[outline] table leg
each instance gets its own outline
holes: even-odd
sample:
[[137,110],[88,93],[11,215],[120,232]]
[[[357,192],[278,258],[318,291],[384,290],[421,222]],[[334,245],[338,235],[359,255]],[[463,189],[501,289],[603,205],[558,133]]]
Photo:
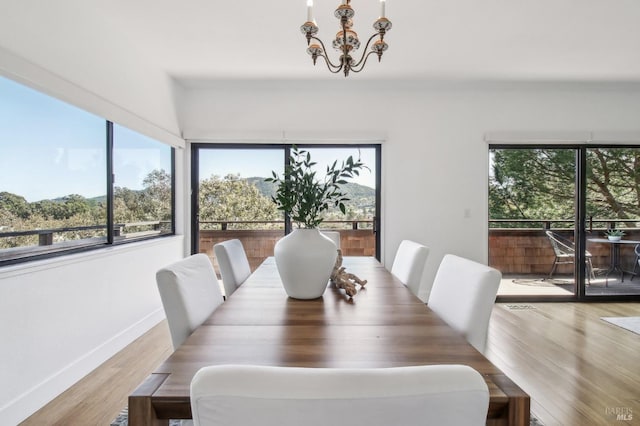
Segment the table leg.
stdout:
[[507,424],[513,426],[530,426],[530,397],[504,374],[497,374],[495,375],[490,375],[491,379],[509,398],[507,418],[508,416]]
[[608,287],[608,276],[613,273],[619,272],[621,280],[621,282],[624,282],[624,271],[620,264],[620,244],[612,243],[610,245],[610,253],[611,263],[610,267],[605,274],[605,287]]
[[165,380],[169,376],[166,374],[152,374],[128,397],[128,426],[169,426],[169,420],[165,419],[158,419],[151,400],[152,395]]

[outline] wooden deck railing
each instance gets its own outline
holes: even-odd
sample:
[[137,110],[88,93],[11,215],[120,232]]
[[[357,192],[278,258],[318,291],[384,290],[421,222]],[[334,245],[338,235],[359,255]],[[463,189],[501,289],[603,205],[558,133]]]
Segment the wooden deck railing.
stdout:
[[[555,257],[553,250],[545,231],[551,230],[570,240],[574,239],[573,220],[489,220],[489,265],[499,270],[504,274],[520,274],[545,275],[549,273],[553,264]],[[603,238],[606,229],[619,228],[625,231],[625,239],[640,240],[640,219],[621,220],[617,219],[592,219],[586,223],[587,238]],[[610,264],[610,247],[606,244],[595,244],[587,241],[587,250],[592,254],[592,262],[595,268],[607,269]],[[621,249],[621,265],[626,269],[632,270],[636,258],[632,244]],[[568,265],[559,265],[557,274],[573,274],[573,264]]]
[[[54,244],[54,235],[69,232],[98,231],[105,231],[103,232],[95,232],[86,238],[92,238],[100,236],[105,236],[107,225],[91,225],[87,226],[80,226],[16,231],[10,231],[0,232],[0,238],[7,238],[29,236],[38,236],[38,246],[48,246]],[[141,222],[118,223],[114,224],[114,237],[125,237],[129,238],[139,236],[142,234],[157,233],[161,233],[163,227],[171,223],[168,221],[145,221]],[[141,231],[140,228],[149,228]]]
[[[284,221],[268,221],[264,222],[250,221],[207,221],[200,222],[199,241],[199,251],[208,255],[214,264],[216,271],[218,270],[213,250],[213,246],[218,243],[230,239],[240,239],[243,245],[253,271],[268,257],[272,256],[275,243],[284,236]],[[321,224],[323,229],[341,232],[341,248],[344,255],[349,256],[375,256],[375,237],[372,220],[350,220],[346,221],[325,221]],[[258,225],[262,225],[260,229],[249,229]],[[210,227],[215,229],[205,229]]]
[[[519,220],[491,219],[489,223],[489,264],[507,274],[548,274],[555,257],[545,231],[551,229],[572,240],[574,220]],[[284,235],[284,223],[280,221],[207,221],[201,223],[199,246],[202,253],[206,253],[216,265],[212,246],[224,240],[237,238],[242,241],[253,270],[267,257],[272,256],[275,243]],[[323,221],[324,228],[340,231],[343,254],[350,256],[375,256],[375,235],[372,230],[374,223],[370,220]],[[102,231],[76,242],[82,244],[106,234],[106,225],[95,225],[36,230],[0,232],[0,238],[6,238],[37,235],[39,248],[46,249],[54,244],[54,234],[69,232]],[[627,239],[640,240],[640,220],[600,219],[590,218],[586,227],[589,238],[602,238],[605,230],[618,227],[625,230]],[[114,237],[119,239],[135,237],[150,233],[161,233],[165,223],[160,221],[131,222],[114,225]],[[608,245],[588,243],[587,248],[592,255],[593,264],[597,268],[606,268],[610,261]],[[621,250],[622,267],[632,269],[635,258],[633,247],[629,246]],[[558,272],[570,274],[573,270],[571,265],[561,265]],[[65,244],[75,244],[72,240]],[[140,227],[149,228],[141,231]],[[137,232],[126,232],[133,229]],[[2,252],[16,249],[6,249]]]

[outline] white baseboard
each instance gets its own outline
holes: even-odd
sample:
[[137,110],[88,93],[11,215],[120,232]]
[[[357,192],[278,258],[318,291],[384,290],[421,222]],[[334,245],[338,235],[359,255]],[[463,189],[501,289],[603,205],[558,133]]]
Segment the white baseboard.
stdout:
[[47,379],[0,407],[0,416],[3,425],[16,425],[23,421],[118,352],[152,328],[165,318],[163,309],[158,309],[131,326],[117,334],[94,349],[51,376]]

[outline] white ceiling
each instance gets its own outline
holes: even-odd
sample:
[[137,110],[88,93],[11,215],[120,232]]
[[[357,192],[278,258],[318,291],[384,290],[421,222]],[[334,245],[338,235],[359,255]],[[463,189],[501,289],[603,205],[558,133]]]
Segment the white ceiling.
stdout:
[[[559,81],[640,82],[640,0],[387,0],[387,16],[394,24],[386,39],[390,47],[379,65],[373,57],[362,74],[354,74],[350,79],[383,79]],[[82,55],[84,51],[105,48],[130,50],[129,55],[143,56],[150,66],[158,67],[185,84],[224,79],[310,79],[345,78],[340,75],[332,76],[322,64],[313,67],[306,51],[306,41],[298,29],[306,17],[306,0],[38,0],[0,0],[4,16],[0,20],[0,46],[5,41],[12,46],[27,44],[45,46],[61,55]],[[379,10],[379,0],[352,0],[356,14],[354,27],[363,42],[372,32],[371,25]],[[332,16],[338,0],[315,0],[315,14],[323,40],[328,43],[337,30],[337,20]]]

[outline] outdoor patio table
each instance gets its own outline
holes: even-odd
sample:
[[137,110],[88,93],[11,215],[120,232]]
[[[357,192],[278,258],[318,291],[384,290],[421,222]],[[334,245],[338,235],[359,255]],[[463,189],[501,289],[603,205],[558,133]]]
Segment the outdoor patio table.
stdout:
[[608,287],[608,279],[609,275],[615,272],[619,273],[621,278],[621,282],[624,282],[624,272],[631,273],[633,272],[624,271],[620,263],[620,249],[621,245],[626,244],[634,244],[632,245],[640,244],[640,241],[630,240],[610,240],[607,238],[591,238],[587,240],[595,243],[610,244],[610,265],[609,269],[605,272],[605,287]]

